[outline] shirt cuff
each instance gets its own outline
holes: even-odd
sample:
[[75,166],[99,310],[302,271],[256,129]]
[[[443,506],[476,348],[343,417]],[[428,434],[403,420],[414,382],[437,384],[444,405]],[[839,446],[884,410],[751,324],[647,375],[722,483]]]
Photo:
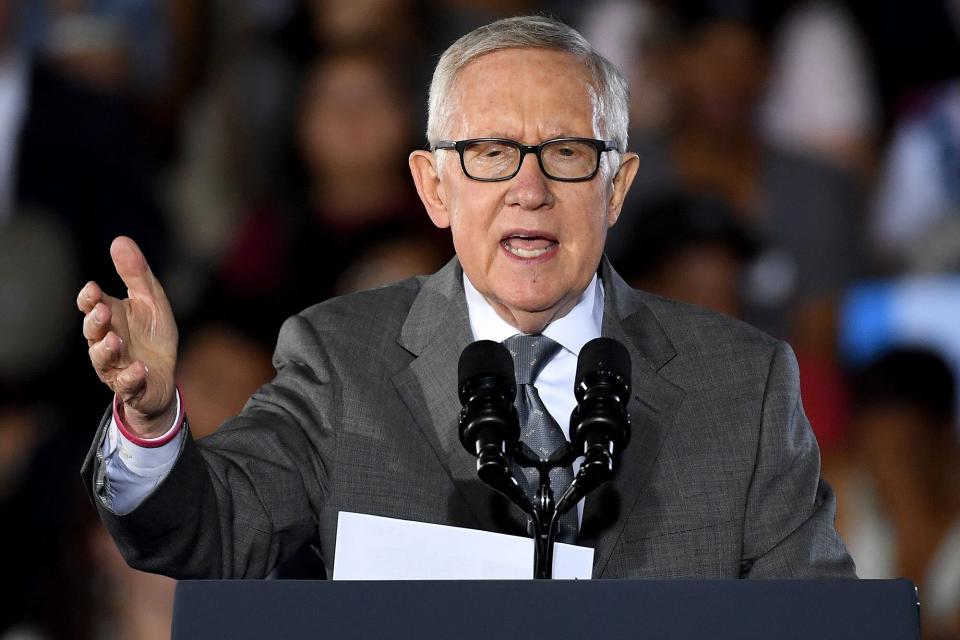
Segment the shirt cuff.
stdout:
[[[107,432],[104,444],[104,457],[118,457],[123,466],[135,475],[147,478],[154,478],[159,475],[165,475],[177,458],[181,445],[181,437],[184,432],[183,428],[185,412],[179,388],[176,394],[176,419],[168,431],[158,438],[132,440],[119,420],[115,403],[113,418]],[[140,445],[138,441],[147,442],[147,446]]]
[[166,477],[175,464],[186,433],[183,417],[185,413],[178,388],[176,396],[176,419],[170,429],[162,437],[146,440],[155,446],[141,446],[122,435],[117,413],[112,416],[101,450],[107,483],[103,499],[106,505],[118,515],[124,515],[134,510]]

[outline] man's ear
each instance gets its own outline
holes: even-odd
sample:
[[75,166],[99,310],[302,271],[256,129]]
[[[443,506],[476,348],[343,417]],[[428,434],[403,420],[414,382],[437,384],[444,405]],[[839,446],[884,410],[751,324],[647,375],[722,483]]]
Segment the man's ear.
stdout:
[[439,228],[446,228],[450,226],[450,216],[445,204],[443,190],[440,184],[440,178],[435,156],[431,151],[417,150],[411,153],[408,159],[409,166],[417,192],[432,222]]
[[633,182],[639,167],[639,156],[635,153],[630,152],[624,154],[619,168],[613,179],[611,194],[608,204],[607,216],[608,218],[608,227],[612,227],[616,222],[619,217],[625,196]]

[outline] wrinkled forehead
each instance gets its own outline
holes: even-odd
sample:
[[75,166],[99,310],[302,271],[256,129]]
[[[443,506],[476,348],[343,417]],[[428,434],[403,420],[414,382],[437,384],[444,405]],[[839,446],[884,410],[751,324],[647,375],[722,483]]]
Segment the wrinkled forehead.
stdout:
[[516,138],[527,137],[527,143],[564,135],[598,138],[600,112],[598,95],[591,72],[580,59],[569,53],[547,49],[515,48],[488,53],[473,60],[460,70],[451,86],[449,115],[445,124],[446,135],[456,138],[491,136]]

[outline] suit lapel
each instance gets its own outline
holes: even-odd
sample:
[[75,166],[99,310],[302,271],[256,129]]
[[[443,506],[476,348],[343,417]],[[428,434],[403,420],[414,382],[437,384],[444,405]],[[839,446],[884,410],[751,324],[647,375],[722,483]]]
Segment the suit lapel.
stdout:
[[602,335],[618,340],[628,349],[632,364],[632,397],[628,408],[631,416],[632,437],[620,460],[620,467],[612,480],[598,489],[586,498],[582,525],[578,544],[595,547],[594,576],[601,577],[612,552],[622,534],[626,521],[644,487],[684,395],[681,389],[657,372],[677,354],[654,315],[638,296],[616,273],[604,258],[601,268],[605,296]]
[[[458,421],[461,406],[457,390],[459,353],[473,341],[462,285],[462,271],[455,258],[439,272],[427,279],[412,305],[399,339],[400,344],[416,357],[406,369],[402,370],[393,377],[393,383],[424,436],[430,442],[479,528],[494,531],[524,534],[524,522],[519,512],[479,480],[476,473],[476,459],[459,444]],[[453,523],[465,524],[455,517]]]

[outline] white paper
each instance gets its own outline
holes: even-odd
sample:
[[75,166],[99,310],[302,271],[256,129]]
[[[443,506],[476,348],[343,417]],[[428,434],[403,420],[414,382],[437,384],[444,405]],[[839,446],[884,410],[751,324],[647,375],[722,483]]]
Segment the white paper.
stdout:
[[[533,579],[534,540],[528,538],[448,526],[416,522],[348,512],[339,512],[333,580],[426,580],[491,579]],[[594,552],[592,548],[556,543],[554,551],[553,578],[558,579],[591,579]]]

